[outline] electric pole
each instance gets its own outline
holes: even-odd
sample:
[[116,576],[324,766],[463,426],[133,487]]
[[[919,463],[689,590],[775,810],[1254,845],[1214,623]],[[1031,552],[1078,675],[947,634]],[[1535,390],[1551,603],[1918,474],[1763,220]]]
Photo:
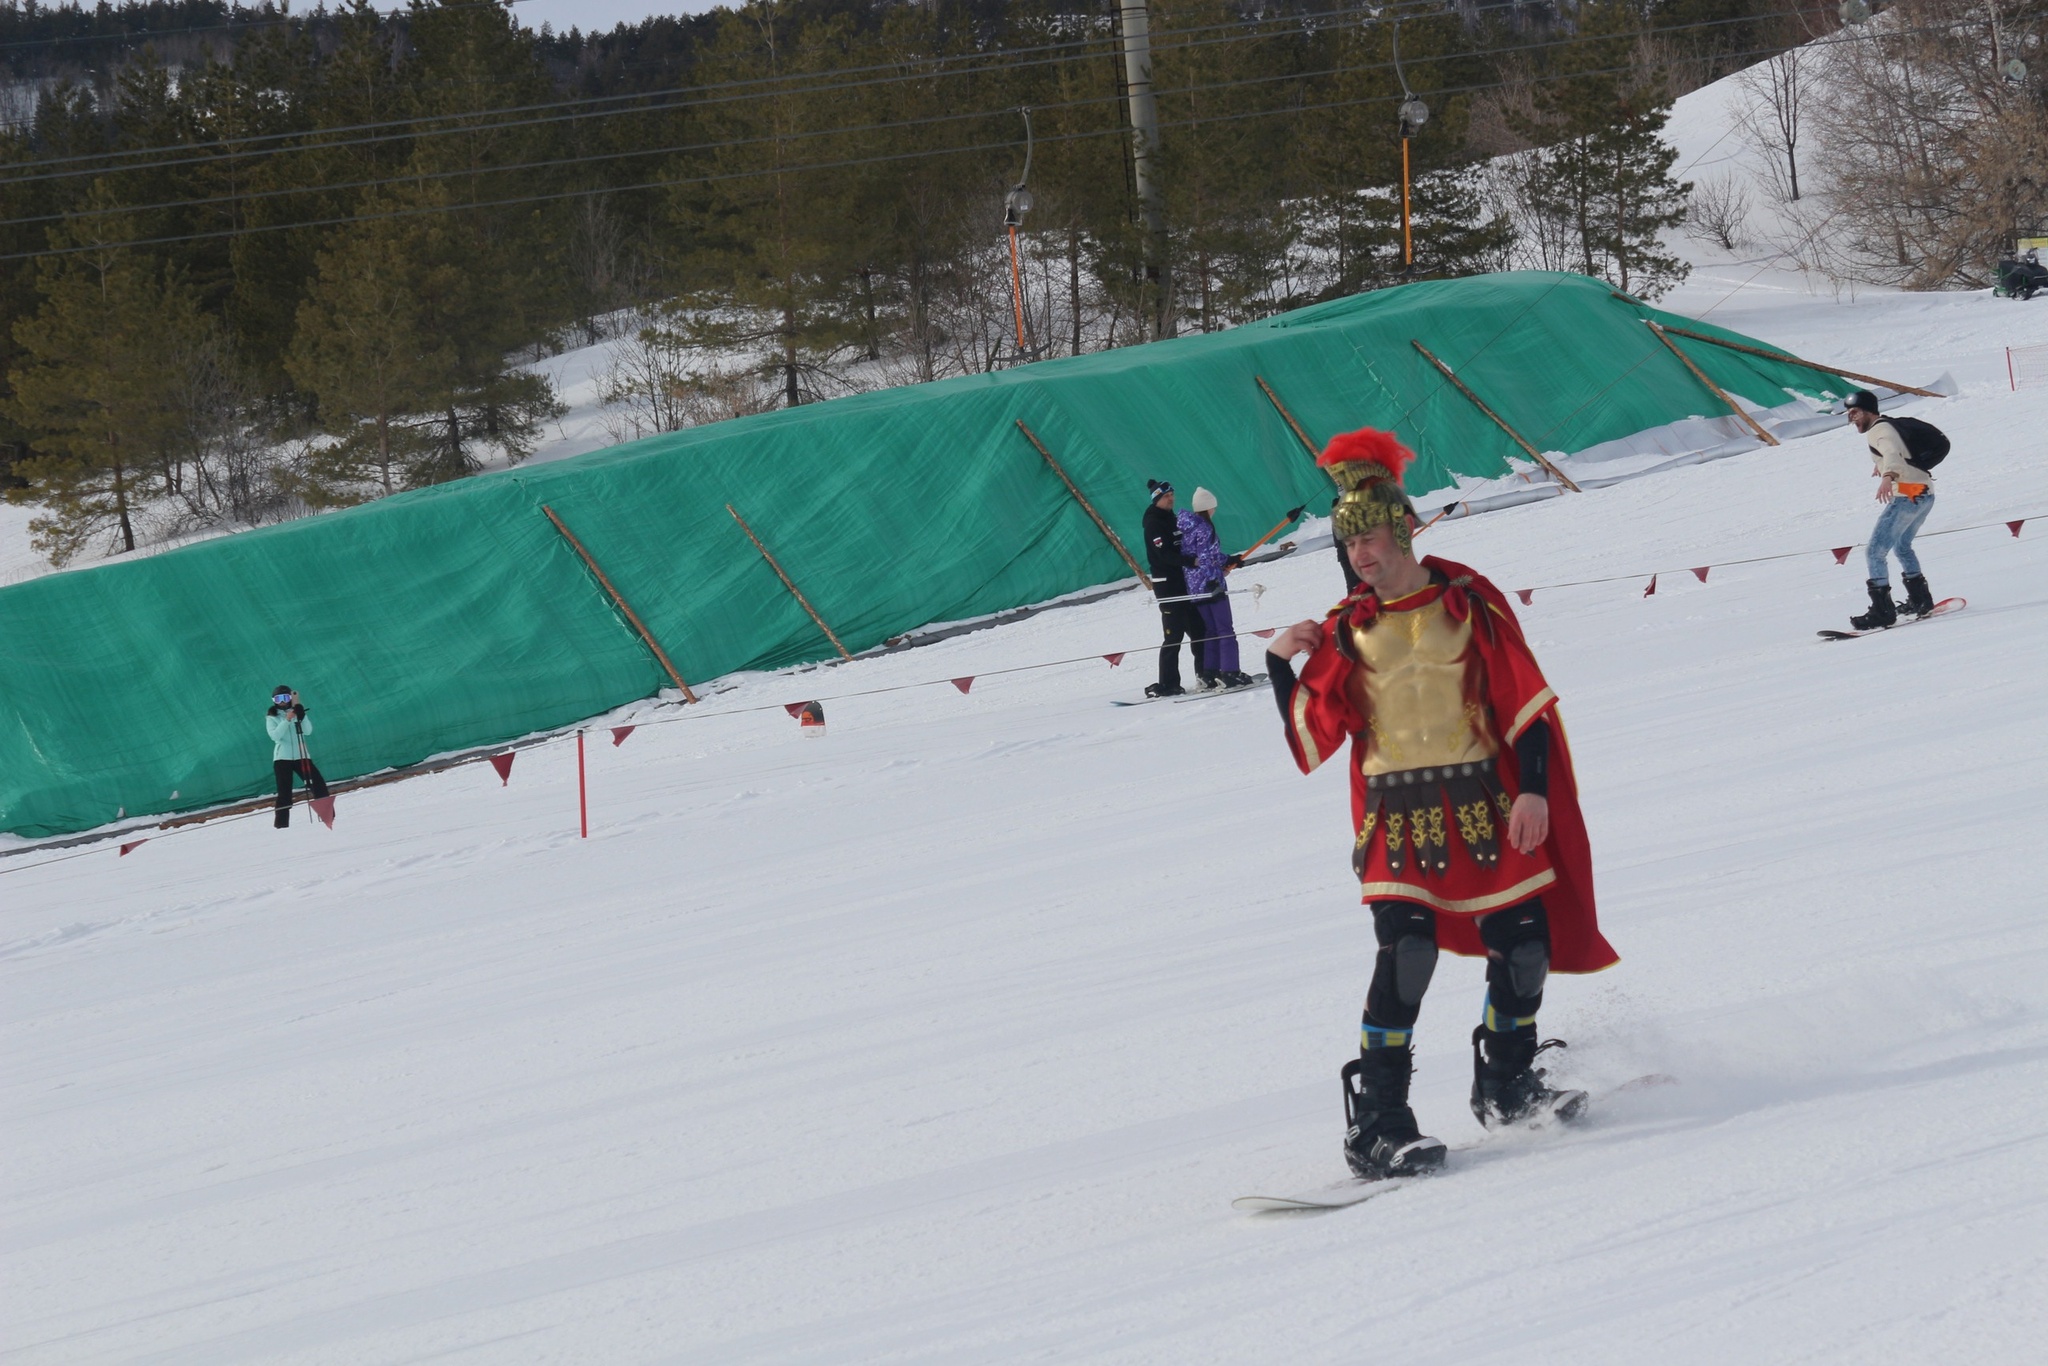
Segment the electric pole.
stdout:
[[1159,131],[1152,79],[1148,12],[1145,0],[1119,0],[1119,16],[1134,144],[1133,161],[1134,178],[1147,238],[1146,255],[1148,281],[1156,288],[1155,336],[1165,337],[1175,333],[1167,236],[1158,178]]

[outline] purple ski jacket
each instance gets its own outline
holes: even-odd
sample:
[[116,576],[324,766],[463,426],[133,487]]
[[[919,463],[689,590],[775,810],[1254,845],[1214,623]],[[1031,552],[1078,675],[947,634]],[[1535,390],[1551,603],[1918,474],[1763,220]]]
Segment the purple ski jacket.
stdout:
[[1177,512],[1177,522],[1181,537],[1183,555],[1193,559],[1194,564],[1185,571],[1189,593],[1200,597],[1224,592],[1226,556],[1222,550],[1215,530],[1208,518],[1187,509]]

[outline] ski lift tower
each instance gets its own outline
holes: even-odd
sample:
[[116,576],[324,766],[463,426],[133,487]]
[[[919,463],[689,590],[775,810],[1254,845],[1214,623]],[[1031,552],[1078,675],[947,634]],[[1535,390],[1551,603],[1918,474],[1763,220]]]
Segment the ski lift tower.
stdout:
[[1398,123],[1402,157],[1402,230],[1404,273],[1412,274],[1414,268],[1411,227],[1410,174],[1409,141],[1419,134],[1429,117],[1428,107],[1408,86],[1401,64],[1399,49],[1399,19],[1394,24],[1392,39],[1393,60],[1397,76],[1403,91],[1403,100],[1398,111]]
[[1006,194],[1004,205],[1004,225],[1007,233],[1012,282],[1015,332],[1014,354],[996,357],[996,364],[1003,366],[1027,363],[1039,358],[1043,348],[1031,345],[1022,294],[1020,258],[1017,235],[1025,217],[1033,207],[1033,198],[1028,188],[1033,145],[1029,108],[1019,108],[1025,124],[1026,142],[1024,169],[1017,182]]

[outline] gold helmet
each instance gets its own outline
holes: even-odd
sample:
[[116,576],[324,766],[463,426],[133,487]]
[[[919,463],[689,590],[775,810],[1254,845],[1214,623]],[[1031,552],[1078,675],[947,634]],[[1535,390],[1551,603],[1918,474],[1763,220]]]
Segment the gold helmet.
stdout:
[[1403,473],[1416,455],[1390,432],[1367,428],[1333,437],[1317,462],[1336,481],[1342,491],[1332,511],[1333,533],[1339,542],[1364,533],[1377,525],[1388,525],[1402,551],[1412,553],[1410,520],[1416,513],[1402,486]]

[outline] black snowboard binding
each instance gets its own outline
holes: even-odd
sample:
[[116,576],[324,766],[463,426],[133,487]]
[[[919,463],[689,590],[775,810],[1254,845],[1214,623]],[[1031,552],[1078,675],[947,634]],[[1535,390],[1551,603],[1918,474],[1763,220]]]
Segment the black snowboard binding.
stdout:
[[1429,1174],[1443,1167],[1447,1150],[1440,1140],[1422,1135],[1407,1101],[1413,1065],[1410,1047],[1371,1049],[1341,1070],[1347,1123],[1345,1155],[1352,1173],[1361,1180]]
[[1253,682],[1252,676],[1240,671],[1226,671],[1220,676],[1225,687],[1240,688],[1250,686]]
[[1550,1115],[1569,1123],[1583,1116],[1588,1100],[1585,1091],[1552,1089],[1545,1084],[1546,1071],[1533,1065],[1538,1053],[1567,1046],[1557,1038],[1539,1043],[1534,1025],[1520,1026],[1506,1033],[1494,1032],[1481,1023],[1473,1032],[1475,1077],[1470,1102],[1474,1114],[1481,1124],[1490,1128]]
[[1892,627],[1897,621],[1897,611],[1888,583],[1871,581],[1867,585],[1871,603],[1870,612],[1851,618],[1851,628],[1859,632]]
[[1904,575],[1902,582],[1908,593],[1906,602],[1894,605],[1896,612],[1917,618],[1924,616],[1931,611],[1935,603],[1925,577],[1918,574]]
[[1159,698],[1185,695],[1186,689],[1177,683],[1170,684],[1164,683],[1155,683],[1146,687],[1144,691],[1147,698]]

